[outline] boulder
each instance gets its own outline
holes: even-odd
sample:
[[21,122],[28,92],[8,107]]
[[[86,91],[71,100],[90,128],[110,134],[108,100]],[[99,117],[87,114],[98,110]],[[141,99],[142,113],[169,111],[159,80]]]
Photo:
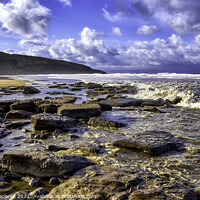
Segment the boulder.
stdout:
[[9,111],[6,115],[6,119],[23,119],[28,118],[26,119],[30,118],[30,116],[34,114],[34,113],[22,110],[13,110]]
[[32,86],[25,86],[23,89],[22,93],[27,94],[34,94],[42,92],[38,89]]
[[94,163],[84,157],[80,156],[69,156],[63,153],[64,151],[62,153],[58,152],[51,152],[51,153],[40,151],[17,150],[13,150],[15,151],[9,151],[3,154],[2,161],[1,159],[2,167],[2,168],[6,169],[14,173],[22,174],[26,174],[41,178],[59,176],[66,174],[66,175],[70,175],[78,170],[82,168],[84,168],[90,165],[94,165]]
[[117,140],[113,142],[113,145],[119,147],[125,148],[138,150],[143,151],[151,155],[155,155],[153,156],[159,155],[168,151],[175,150],[177,149],[177,144],[175,139],[173,135],[167,132],[155,131],[149,131],[147,132],[135,134],[133,138],[131,140],[130,138],[128,139]]
[[87,100],[82,103],[85,104],[99,104],[101,106],[101,110],[104,111],[111,111],[112,110],[112,106],[109,104],[101,102],[102,100],[99,102],[100,101],[93,99],[95,100]]
[[96,104],[64,104],[64,105],[58,108],[58,115],[66,116],[74,118],[87,118],[99,116],[101,113],[101,109],[100,105]]
[[41,103],[41,99],[28,99],[30,100],[25,100],[17,101],[10,105],[10,109],[13,110],[23,110],[31,112],[36,112],[37,110],[37,103],[38,105],[40,101]]
[[94,127],[109,128],[107,129],[114,128],[118,128],[124,126],[124,124],[117,122],[109,120],[99,118],[95,117],[92,117],[88,122],[89,125]]
[[141,105],[141,106],[145,107],[143,106],[164,106],[166,103],[164,99],[160,98],[156,100],[149,99],[145,100],[144,99]]
[[16,100],[4,100],[0,101],[0,108],[3,109],[4,112],[6,112],[10,111],[10,105],[14,103]]
[[99,95],[91,90],[86,90],[86,92],[87,96],[92,97],[97,96]]
[[55,100],[49,101],[51,102],[53,102],[62,103],[60,102],[65,103],[74,103],[77,99],[77,97],[65,96],[59,96],[61,97],[56,97]]
[[136,106],[140,106],[143,101],[139,99],[131,98],[121,98],[117,99],[109,99],[101,101],[99,102],[102,103],[108,104],[115,107],[123,107]]
[[75,125],[75,120],[68,117],[63,117],[56,114],[35,114],[37,115],[32,115],[31,120],[31,126],[36,130],[43,130],[54,131],[59,128],[60,129],[65,130],[69,128],[70,127]]
[[161,113],[161,111],[155,107],[153,106],[144,106],[143,109],[143,111],[146,111],[156,113]]

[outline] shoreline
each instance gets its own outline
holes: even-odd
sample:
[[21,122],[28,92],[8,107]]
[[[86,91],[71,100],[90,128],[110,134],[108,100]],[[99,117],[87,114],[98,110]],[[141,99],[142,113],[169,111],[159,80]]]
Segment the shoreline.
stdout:
[[19,80],[6,79],[6,78],[5,76],[5,79],[0,79],[0,88],[16,87],[27,86],[25,85],[30,82],[27,81],[21,80]]

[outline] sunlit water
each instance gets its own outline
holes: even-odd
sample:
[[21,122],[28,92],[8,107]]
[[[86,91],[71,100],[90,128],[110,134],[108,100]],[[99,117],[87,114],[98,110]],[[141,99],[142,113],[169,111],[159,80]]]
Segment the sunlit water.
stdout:
[[[33,81],[42,92],[39,94],[29,96],[25,96],[21,93],[12,95],[6,95],[1,97],[1,99],[16,99],[43,98],[47,96],[46,92],[51,91],[71,92],[66,89],[62,89],[48,88],[48,85],[54,82],[60,83],[64,82],[68,84],[79,81],[90,82],[97,82],[106,85],[113,85],[117,86],[126,85],[136,86],[138,92],[135,94],[127,94],[124,96],[142,99],[156,99],[160,98],[172,100],[177,96],[182,97],[182,101],[173,108],[159,108],[164,112],[160,113],[152,113],[143,111],[139,108],[135,108],[127,110],[121,109],[113,109],[113,111],[103,112],[102,117],[113,120],[119,121],[127,124],[127,126],[116,131],[107,131],[99,129],[94,129],[80,128],[82,142],[101,145],[104,147],[97,161],[98,163],[102,164],[133,167],[138,166],[146,170],[152,171],[158,174],[166,173],[182,181],[196,186],[200,184],[200,95],[200,74],[116,74],[76,75],[45,75],[13,76],[10,78]],[[169,152],[161,156],[153,157],[143,153],[130,150],[121,150],[111,145],[113,140],[121,138],[129,138],[134,133],[153,130],[162,131],[167,131],[184,142],[184,150],[177,152]],[[42,149],[48,141],[42,141],[43,147],[39,144],[21,144],[20,147],[16,146],[16,140],[11,140],[15,136],[23,136],[27,138],[30,136],[17,130],[12,135],[0,140],[4,145],[6,151],[10,149],[33,148]],[[72,92],[81,98],[78,103],[86,99],[85,90]],[[68,146],[79,145],[75,142],[71,142]],[[58,139],[53,142],[63,143]]]

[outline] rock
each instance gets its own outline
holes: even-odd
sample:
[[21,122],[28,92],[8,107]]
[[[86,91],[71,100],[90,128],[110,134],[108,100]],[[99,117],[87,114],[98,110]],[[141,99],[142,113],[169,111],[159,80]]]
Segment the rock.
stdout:
[[3,123],[1,127],[4,128],[9,129],[13,128],[17,128],[22,127],[30,123],[32,121],[28,120],[23,120],[25,121],[21,121],[7,122]]
[[63,93],[58,91],[54,91],[52,92],[48,92],[45,94],[54,95],[59,95]]
[[109,128],[107,129],[112,128],[116,128],[123,127],[124,125],[124,124],[109,120],[99,118],[95,117],[92,117],[88,122],[89,125],[94,127]]
[[70,175],[76,171],[82,168],[84,168],[90,165],[93,165],[94,163],[83,157],[79,156],[69,156],[64,153],[66,151],[60,152],[51,152],[51,153],[39,151],[17,150],[13,150],[15,151],[9,151],[3,154],[2,161],[2,168],[4,168],[12,172],[12,173],[27,174],[37,177],[47,177],[60,176],[64,174]]
[[98,88],[102,88],[102,85],[101,84],[93,83],[86,83],[88,84],[84,83],[83,84],[84,88],[91,89]]
[[58,183],[59,182],[56,177],[52,177],[49,182],[49,184],[53,185]]
[[56,99],[52,102],[62,103],[60,102],[65,103],[74,103],[77,99],[77,97],[65,96],[62,96],[55,98]]
[[26,191],[19,191],[15,193],[14,193],[9,200],[27,200],[29,196],[28,192]]
[[113,145],[118,147],[134,149],[138,150],[143,151],[152,155],[156,156],[171,150],[176,150],[177,148],[176,141],[173,135],[170,134],[170,133],[158,131],[148,131],[150,132],[139,133],[134,135],[134,138],[131,139],[117,140],[114,142],[113,141]]
[[0,108],[3,109],[4,112],[6,112],[10,111],[10,105],[14,103],[16,100],[4,100],[0,101]]
[[22,178],[22,175],[15,173],[9,172],[5,172],[4,177],[5,175],[6,179],[17,179]]
[[147,111],[155,113],[161,113],[161,111],[155,107],[153,106],[144,106],[143,109],[143,111]]
[[66,116],[74,118],[79,118],[77,119],[84,118],[88,118],[98,116],[101,114],[101,109],[100,105],[96,104],[64,104],[64,105],[58,108],[58,115]]
[[81,91],[83,89],[79,87],[72,87],[67,89],[70,91]]
[[31,192],[29,195],[32,199],[38,199],[38,197],[43,199],[43,197],[47,194],[48,194],[42,186],[41,188],[39,188]]
[[14,103],[10,105],[10,109],[13,110],[24,110],[30,112],[35,112],[37,111],[36,106],[37,102],[42,100],[40,99],[32,99],[28,100],[25,100],[17,101]]
[[99,102],[102,103],[108,104],[115,107],[123,107],[136,106],[140,106],[143,101],[139,99],[129,98],[123,98],[119,99],[109,99],[102,101]]
[[104,111],[111,111],[112,110],[112,106],[109,104],[100,102],[97,100],[87,100],[82,103],[84,104],[99,104],[101,106],[101,110]]
[[54,114],[35,114],[37,115],[32,115],[31,120],[31,126],[36,130],[45,130],[54,131],[59,128],[59,129],[64,130],[65,130],[70,127],[75,125],[75,120],[68,117],[64,117]]
[[141,106],[145,107],[143,106],[164,106],[166,104],[165,100],[164,100],[161,98],[160,98],[156,100],[149,99],[145,100],[144,99],[141,105]]
[[90,90],[86,90],[86,92],[87,96],[91,97],[98,96],[98,94]]
[[175,97],[175,98],[170,101],[170,103],[175,104],[176,104],[182,101],[182,97],[178,96]]
[[30,118],[30,116],[34,114],[34,113],[22,110],[13,110],[9,111],[6,115],[6,119],[19,119]]
[[[12,186],[10,186],[7,182],[3,181],[4,182],[0,182],[0,195],[3,195],[1,196],[9,194],[14,191],[13,190]],[[1,197],[0,197],[1,199],[3,198]]]
[[91,199],[96,200],[103,199],[101,200],[108,199],[113,199],[114,196],[119,195],[123,192],[127,191],[128,195],[126,197],[130,194],[128,192],[130,188],[136,186],[142,182],[143,180],[139,175],[130,170],[122,169],[117,167],[103,166],[90,166],[80,170],[76,173],[70,178],[63,183],[52,189],[48,196],[58,196],[58,200],[64,199],[68,196],[74,196],[74,197],[78,196],[82,199]]
[[195,191],[198,198],[200,199],[200,186],[199,186],[195,188]]
[[64,147],[55,145],[49,145],[47,148],[47,149],[55,152],[58,151],[64,150],[68,150],[69,148]]
[[45,113],[53,113],[51,114],[56,113],[57,113],[57,108],[61,105],[55,104],[42,104],[39,106],[39,110],[40,110]]
[[29,183],[30,186],[32,187],[36,187],[41,185],[41,182],[35,178],[32,178]]
[[23,89],[22,93],[27,94],[34,94],[42,92],[36,88],[32,86],[25,86]]

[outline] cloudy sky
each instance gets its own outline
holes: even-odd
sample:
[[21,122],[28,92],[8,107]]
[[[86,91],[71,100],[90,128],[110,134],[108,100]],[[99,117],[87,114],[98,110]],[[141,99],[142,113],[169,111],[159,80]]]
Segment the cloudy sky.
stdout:
[[86,0],[0,0],[0,51],[8,53],[14,53],[52,58],[81,63],[97,69],[101,69],[110,72],[192,72],[190,73],[200,72],[200,0]]

